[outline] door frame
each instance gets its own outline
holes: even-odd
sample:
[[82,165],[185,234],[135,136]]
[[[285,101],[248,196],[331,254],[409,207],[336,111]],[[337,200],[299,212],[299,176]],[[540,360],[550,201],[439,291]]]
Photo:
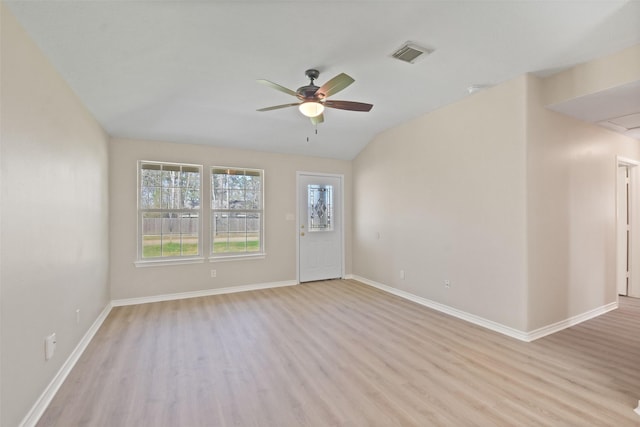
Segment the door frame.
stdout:
[[[634,211],[634,207],[638,205],[638,201],[633,193],[636,187],[640,185],[639,179],[634,179],[638,176],[636,167],[640,166],[640,161],[635,160],[628,158],[616,156],[616,196],[615,200],[616,204],[615,210],[616,214],[616,275],[615,288],[616,302],[619,298],[618,289],[618,265],[620,253],[619,252],[619,243],[618,239],[619,233],[619,229],[622,225],[620,221],[619,209],[620,205],[619,195],[620,186],[623,184],[618,177],[618,171],[620,167],[627,167],[631,173],[629,174],[631,189],[628,196],[628,201],[630,213],[629,223],[630,229],[628,249],[627,257],[633,261],[634,247],[637,247],[636,239],[638,235],[635,229],[640,226],[636,220],[638,213]],[[627,295],[630,296],[633,289],[635,292],[635,276],[638,272],[634,262],[629,262],[629,278],[628,282]]]
[[300,228],[301,224],[300,217],[301,214],[300,209],[300,181],[302,176],[316,176],[336,178],[340,180],[340,208],[339,208],[341,220],[340,220],[338,229],[340,242],[341,254],[340,277],[345,278],[345,240],[344,236],[345,212],[344,199],[345,201],[344,184],[344,174],[337,174],[316,172],[298,171],[296,173],[296,184],[295,188],[296,194],[296,278],[298,284],[300,284]]

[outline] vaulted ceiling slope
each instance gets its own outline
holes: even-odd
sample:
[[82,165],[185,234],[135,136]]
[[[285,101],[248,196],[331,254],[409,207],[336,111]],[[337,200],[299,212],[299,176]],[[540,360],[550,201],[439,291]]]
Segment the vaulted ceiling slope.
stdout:
[[[77,1],[9,1],[5,3],[107,132],[113,136],[252,149],[347,159],[353,158],[378,132],[467,96],[469,85],[494,85],[528,72],[544,75],[640,43],[640,1],[358,1]],[[258,113],[261,107],[295,102],[295,98],[256,83],[256,79],[267,79],[294,90],[308,82],[303,72],[310,67],[320,70],[319,85],[343,71],[356,80],[352,85],[332,97],[375,104],[371,113],[330,110],[325,113],[325,122],[315,127],[294,108]],[[411,65],[391,58],[391,53],[408,40],[436,51],[423,60]]]

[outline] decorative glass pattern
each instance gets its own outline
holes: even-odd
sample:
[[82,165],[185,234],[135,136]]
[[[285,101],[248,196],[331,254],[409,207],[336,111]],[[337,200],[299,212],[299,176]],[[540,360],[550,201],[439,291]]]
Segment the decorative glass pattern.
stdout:
[[331,185],[310,184],[308,187],[308,231],[312,232],[317,231],[333,231],[333,189]]

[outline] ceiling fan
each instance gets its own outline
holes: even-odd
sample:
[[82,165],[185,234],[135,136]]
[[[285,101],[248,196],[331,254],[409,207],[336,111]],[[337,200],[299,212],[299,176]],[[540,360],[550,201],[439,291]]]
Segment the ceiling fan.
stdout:
[[319,77],[319,71],[315,69],[309,69],[304,73],[310,80],[310,84],[299,88],[295,91],[284,87],[280,85],[264,79],[256,80],[260,83],[298,98],[301,102],[280,105],[263,108],[256,110],[261,112],[296,106],[298,106],[301,113],[309,118],[313,124],[323,123],[324,119],[323,112],[326,107],[346,110],[367,112],[371,110],[374,105],[360,102],[331,100],[326,98],[344,89],[354,82],[354,79],[344,73],[339,74],[320,87],[314,85],[314,81]]

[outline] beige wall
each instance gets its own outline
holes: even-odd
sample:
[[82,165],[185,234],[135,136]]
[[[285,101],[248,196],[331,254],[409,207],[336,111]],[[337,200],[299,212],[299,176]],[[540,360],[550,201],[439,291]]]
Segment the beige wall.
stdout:
[[555,84],[555,77],[544,81],[530,75],[527,79],[527,144],[528,264],[528,330],[533,330],[586,312],[616,301],[616,155],[640,160],[640,143],[636,140],[549,110],[544,107],[544,95],[548,83]]
[[[525,142],[525,76],[478,93],[454,104],[425,115],[382,133],[365,148],[354,161],[354,228],[353,270],[356,275],[379,282],[519,330],[524,330],[526,325],[526,297]],[[449,290],[444,287],[444,279],[452,281]],[[405,279],[400,279],[400,269],[405,270]]]
[[[108,224],[107,137],[98,125],[4,6],[0,4],[1,24],[1,164],[2,187],[1,216],[1,340],[2,344],[1,383],[1,426],[17,426],[109,301],[108,280]],[[44,338],[52,332],[57,333],[57,350],[52,360],[44,361]],[[76,309],[80,309],[80,322],[76,325]]]
[[621,51],[574,67],[546,78],[541,89],[541,101],[543,105],[555,104],[577,98],[637,81],[640,77],[640,45],[635,45]]
[[[113,299],[121,299],[256,284],[296,280],[296,221],[287,219],[287,214],[296,214],[296,171],[304,171],[343,174],[345,178],[345,218],[351,218],[352,195],[351,162],[347,161],[210,147],[206,146],[120,139],[113,139],[110,144],[110,190],[111,212],[110,234],[111,244],[111,295]],[[265,259],[194,264],[150,267],[136,267],[136,229],[137,207],[136,200],[137,160],[165,161],[202,164],[207,172],[209,166],[232,166],[265,169],[265,238],[267,255]],[[346,220],[345,234],[346,272],[351,272],[351,222]],[[203,191],[209,192],[209,183],[205,177]],[[217,269],[217,278],[211,278],[210,269]],[[209,213],[204,211],[202,220],[209,222]]]
[[[354,161],[354,274],[525,332],[529,332],[585,313],[616,301],[616,155],[640,160],[640,143],[636,140],[543,108],[547,83],[533,76],[523,76],[384,132],[367,146]],[[452,280],[450,290],[443,286],[444,279]],[[405,271],[406,279],[400,279],[400,269]]]

